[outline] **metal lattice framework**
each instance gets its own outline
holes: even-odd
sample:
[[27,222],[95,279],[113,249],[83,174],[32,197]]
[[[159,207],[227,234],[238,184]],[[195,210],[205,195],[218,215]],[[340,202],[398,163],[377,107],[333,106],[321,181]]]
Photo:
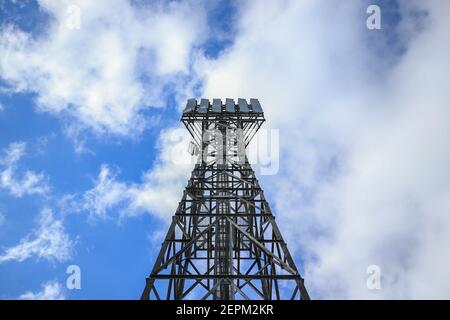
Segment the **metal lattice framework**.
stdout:
[[263,191],[245,154],[245,149],[265,120],[262,109],[257,99],[250,99],[250,104],[244,99],[239,99],[236,105],[233,99],[226,99],[224,105],[220,99],[209,100],[203,99],[199,103],[194,99],[189,99],[181,120],[192,135],[195,144],[193,153],[198,153],[198,160],[179,204],[141,297],[145,300],[152,299],[213,299],[218,300],[251,299],[277,300],[284,299],[309,299],[303,279],[300,275],[278,228]]

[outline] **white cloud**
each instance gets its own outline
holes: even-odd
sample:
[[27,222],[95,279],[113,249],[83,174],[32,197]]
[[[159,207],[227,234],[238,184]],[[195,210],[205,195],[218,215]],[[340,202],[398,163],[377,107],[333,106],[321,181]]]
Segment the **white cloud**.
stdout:
[[64,300],[65,298],[62,287],[59,282],[55,281],[51,281],[42,285],[42,290],[38,292],[34,293],[35,292],[28,292],[24,294],[22,294],[19,298],[19,300]]
[[78,208],[89,212],[91,217],[100,218],[108,218],[108,211],[119,212],[121,217],[135,215],[143,212],[147,212],[164,219],[168,219],[175,211],[183,191],[183,187],[186,183],[194,163],[187,150],[189,140],[186,130],[178,128],[173,128],[163,131],[159,143],[160,155],[152,169],[144,173],[140,183],[133,183],[117,180],[118,172],[106,164],[102,166],[94,187],[84,193],[79,200],[76,196],[74,203],[82,203]]
[[48,185],[46,177],[41,173],[36,173],[30,170],[27,170],[21,175],[17,173],[17,162],[25,155],[26,149],[26,144],[23,142],[11,143],[3,152],[4,154],[3,158],[0,158],[0,188],[4,188],[11,194],[16,197],[22,197],[23,195],[46,194],[50,188]]
[[[186,81],[190,67],[190,57],[202,39],[205,22],[204,9],[196,2],[174,2],[133,6],[127,0],[110,0],[106,1],[72,0],[58,1],[40,0],[39,5],[51,18],[48,28],[40,36],[33,36],[10,25],[4,26],[0,31],[0,76],[16,91],[37,93],[37,102],[39,110],[63,116],[68,115],[76,120],[78,130],[88,127],[95,131],[126,135],[140,132],[148,120],[142,115],[142,111],[151,106],[158,107],[164,104],[165,91],[169,85],[178,85]],[[67,23],[74,13],[67,10],[74,5],[80,7],[81,19],[80,29],[69,29]]]
[[4,111],[5,108],[3,104],[1,102],[0,104],[0,112]]
[[8,248],[0,257],[0,263],[11,261],[16,261],[21,262],[34,256],[47,259],[51,261],[56,261],[60,262],[65,261],[71,257],[72,252],[73,242],[65,231],[63,221],[55,218],[52,210],[46,208],[41,211],[39,218],[39,228],[21,240],[18,245]]
[[[315,298],[450,298],[450,287],[445,280],[450,264],[448,256],[450,236],[450,178],[448,145],[450,126],[446,120],[450,117],[449,70],[450,45],[445,39],[450,26],[445,16],[450,4],[436,1],[426,2],[400,1],[401,24],[392,27],[392,34],[367,35],[365,28],[365,8],[362,2],[331,4],[327,1],[303,2],[296,1],[272,2],[249,1],[241,5],[237,37],[233,45],[216,59],[201,59],[196,66],[196,72],[204,79],[204,97],[258,97],[263,104],[269,126],[281,129],[281,159],[279,176],[262,177],[263,183],[289,246],[303,262],[307,287]],[[102,167],[96,187],[85,195],[85,208],[100,216],[114,208],[120,208],[122,214],[132,215],[145,210],[164,218],[173,214],[193,164],[177,165],[168,156],[173,149],[170,144],[162,143],[159,160],[155,166],[145,174],[139,184],[120,181],[110,167]],[[367,266],[380,265],[382,273],[382,290],[372,292],[366,288]],[[387,36],[397,37],[400,44],[406,49],[401,55],[388,45]],[[187,147],[187,141],[177,145],[181,150]],[[162,142],[167,137],[167,132],[162,134]]]
[[[289,245],[304,260],[306,284],[315,298],[450,298],[450,286],[446,280],[450,262],[448,254],[450,250],[450,179],[448,142],[450,137],[450,92],[449,64],[450,44],[447,40],[450,23],[446,17],[450,4],[442,1],[399,1],[401,21],[397,27],[385,24],[383,33],[366,35],[364,3],[352,1],[332,5],[329,1],[270,1],[249,1],[240,8],[238,34],[232,47],[215,60],[204,60],[197,65],[197,71],[204,76],[204,95],[208,97],[259,97],[265,109],[268,125],[280,129],[282,153],[279,176],[263,178],[263,182]],[[366,286],[367,266],[378,264],[382,271],[382,291],[369,291]],[[399,57],[385,38],[394,37],[407,50]]]

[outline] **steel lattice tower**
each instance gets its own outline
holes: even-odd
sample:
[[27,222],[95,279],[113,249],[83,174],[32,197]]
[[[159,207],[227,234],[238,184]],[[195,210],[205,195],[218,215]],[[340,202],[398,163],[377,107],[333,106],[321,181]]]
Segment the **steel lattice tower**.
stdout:
[[194,299],[213,299],[218,300],[251,299],[277,300],[284,299],[310,299],[300,275],[278,228],[268,203],[245,153],[247,146],[265,120],[263,111],[257,99],[250,99],[250,104],[244,99],[239,99],[236,105],[233,99],[226,99],[224,105],[220,99],[213,99],[212,103],[206,99],[202,99],[198,105],[196,99],[189,99],[181,119],[193,138],[192,153],[198,155],[198,160],[177,209],[151,273],[147,280],[141,299],[165,299],[169,300]]

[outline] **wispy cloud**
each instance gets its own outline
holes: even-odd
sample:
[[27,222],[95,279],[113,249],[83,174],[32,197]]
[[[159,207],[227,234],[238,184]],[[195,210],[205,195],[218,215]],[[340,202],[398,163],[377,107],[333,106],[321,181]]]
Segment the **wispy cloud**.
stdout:
[[144,173],[140,183],[121,181],[118,176],[118,170],[106,164],[101,167],[98,177],[93,188],[69,200],[71,208],[75,208],[89,212],[91,218],[126,217],[146,212],[167,220],[175,211],[174,204],[178,203],[182,193],[182,189],[187,180],[194,163],[187,150],[189,140],[185,130],[174,128],[163,131],[159,143],[160,152],[158,160],[152,169]]
[[22,197],[23,195],[44,194],[48,192],[50,188],[43,173],[36,173],[30,170],[26,170],[23,174],[18,173],[18,163],[25,154],[26,150],[26,143],[21,142],[10,143],[9,147],[3,150],[3,156],[0,160],[0,187],[5,189],[14,196],[18,197]]
[[48,260],[61,262],[70,258],[72,253],[74,243],[66,232],[63,223],[63,221],[55,218],[52,210],[46,208],[41,211],[39,218],[39,225],[38,229],[22,239],[18,245],[8,248],[4,252],[0,257],[0,263],[11,261],[16,261],[20,262],[33,257],[43,258]]
[[42,285],[42,290],[38,292],[27,292],[19,296],[18,300],[64,300],[65,298],[62,287],[59,282],[55,281],[49,281],[51,282],[47,282]]
[[106,218],[108,210],[112,208],[117,208],[120,204],[128,202],[130,200],[129,187],[127,184],[116,180],[116,175],[108,165],[102,165],[95,186],[91,189],[85,192],[82,197],[83,203],[82,201],[81,209],[89,211],[91,217],[100,218]]

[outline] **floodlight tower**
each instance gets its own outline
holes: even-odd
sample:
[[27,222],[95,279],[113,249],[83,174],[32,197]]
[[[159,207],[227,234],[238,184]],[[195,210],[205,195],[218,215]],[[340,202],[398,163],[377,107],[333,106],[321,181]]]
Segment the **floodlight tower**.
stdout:
[[206,299],[223,300],[246,299],[279,300],[284,299],[310,299],[304,283],[277,225],[268,203],[245,153],[247,146],[265,120],[263,111],[258,99],[250,99],[250,104],[244,99],[238,99],[237,105],[233,99],[219,100],[189,99],[181,119],[193,138],[191,152],[199,157],[179,204],[152,270],[146,281],[146,285],[141,297],[142,300],[155,299],[175,300],[190,299]]

